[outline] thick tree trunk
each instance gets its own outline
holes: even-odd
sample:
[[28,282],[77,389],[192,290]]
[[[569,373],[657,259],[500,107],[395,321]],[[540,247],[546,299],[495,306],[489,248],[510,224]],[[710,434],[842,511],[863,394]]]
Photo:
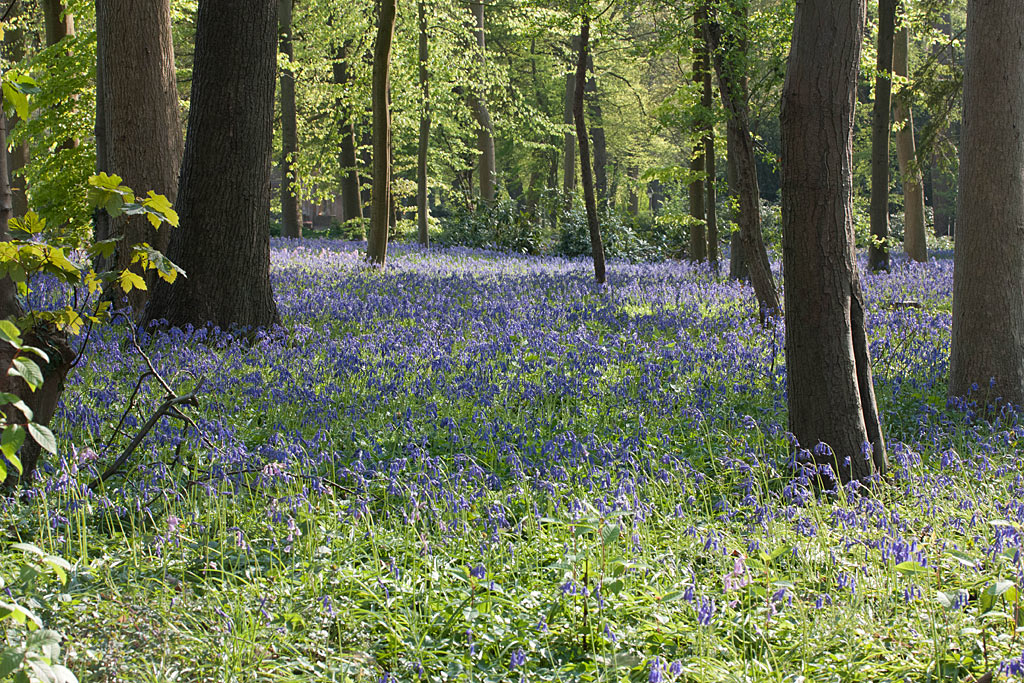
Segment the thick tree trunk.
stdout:
[[[926,226],[923,177],[917,158],[913,119],[909,102],[909,95],[904,89],[895,95],[895,118],[898,128],[895,135],[896,147],[904,199],[904,248],[909,258],[919,262],[927,261]],[[896,34],[894,48],[894,74],[906,78],[909,70],[909,33],[905,23]]]
[[576,73],[575,96],[573,110],[577,139],[579,143],[581,178],[584,194],[585,206],[588,222],[596,280],[598,284],[603,284],[606,280],[604,248],[598,220],[594,183],[590,162],[589,143],[583,109],[586,68],[588,62],[590,21],[585,8],[582,17],[579,54]]
[[378,0],[379,11],[378,28],[374,48],[372,96],[373,122],[373,195],[370,230],[367,251],[367,261],[383,270],[386,260],[390,220],[392,212],[391,177],[391,120],[389,91],[390,87],[390,66],[398,0]]
[[270,326],[279,320],[269,277],[270,170],[273,152],[272,128],[276,74],[277,0],[200,0],[196,20],[195,54],[189,118],[176,207],[181,225],[172,234],[168,256],[188,274],[171,285],[159,282],[146,313],[147,320],[165,320],[172,326],[215,324],[225,329],[234,326],[246,328]]
[[[7,160],[8,165],[10,188],[12,195],[12,203],[13,217],[21,217],[27,212],[28,208],[25,177],[15,174],[29,162],[29,146],[27,138],[10,147]],[[20,62],[25,57],[25,39],[23,29],[6,27],[4,32],[3,43],[3,57],[12,65]],[[6,120],[6,133],[8,141],[12,131],[20,119],[15,114]],[[10,19],[13,20],[21,14],[21,3],[17,3],[10,13]]]
[[[736,133],[732,130],[727,128],[727,149],[726,168],[728,192],[730,199],[730,221],[738,225],[739,219],[739,183],[737,165],[734,151],[738,146],[732,139]],[[738,228],[733,230],[730,236],[730,251],[729,278],[739,280],[749,280],[749,274],[741,237],[741,232]]]
[[[96,0],[97,45],[97,109],[96,138],[98,170],[122,177],[123,183],[142,196],[151,191],[165,195],[172,203],[176,199],[183,145],[174,59],[169,0],[156,0],[143,4],[128,0]],[[119,239],[114,267],[119,271],[129,268],[133,257],[132,246],[145,242],[163,252],[167,252],[172,230],[168,225],[155,230],[144,216],[113,218],[100,211],[95,221],[98,239]],[[149,297],[148,290],[134,290],[126,297],[136,314],[140,314]],[[151,288],[157,281],[151,270],[146,278]]]
[[[729,153],[736,161],[740,208],[739,223],[740,235],[751,281],[759,306],[760,319],[763,323],[782,311],[761,229],[760,200],[753,140],[749,126],[748,96],[745,76],[737,72],[738,60],[724,47],[747,44],[742,37],[724,34],[722,24],[709,13],[705,28],[714,59],[723,106],[729,115],[727,125],[731,133],[728,137],[730,148]],[[735,31],[742,30],[746,18],[737,4],[729,23]]]
[[974,397],[984,405],[999,399],[1019,405],[1024,404],[1024,172],[1024,135],[1020,126],[1024,113],[1024,17],[1016,0],[968,0],[963,100],[964,105],[960,155],[960,194],[954,262],[953,315],[949,395],[964,396],[976,386]]
[[[470,102],[477,124],[477,140],[479,156],[479,177],[480,197],[483,202],[489,204],[494,201],[496,188],[496,160],[493,124],[484,97],[483,93],[471,93]],[[471,0],[470,4],[475,20],[475,35],[480,53],[481,62],[486,63],[484,0]]]
[[280,162],[282,180],[280,189],[282,218],[282,232],[285,237],[302,238],[303,221],[299,187],[295,162],[298,154],[298,143],[295,76],[293,69],[294,53],[292,31],[292,17],[294,0],[279,0],[279,52],[286,57],[288,67],[280,69],[280,89],[282,140],[282,152]]
[[781,119],[782,147],[781,165],[786,332],[787,391],[790,431],[804,448],[813,451],[816,462],[830,466],[843,481],[864,479],[887,468],[887,459],[874,394],[864,322],[863,299],[855,257],[852,218],[852,129],[861,38],[865,16],[865,0],[808,0],[797,5],[793,40],[783,93]]
[[605,133],[603,126],[603,116],[599,100],[598,90],[592,53],[588,52],[588,58],[587,69],[590,75],[586,83],[585,96],[591,123],[589,132],[593,150],[593,169],[596,198],[599,206],[604,206],[608,198],[608,175],[607,171],[608,161],[607,145]]
[[871,178],[871,192],[869,213],[871,241],[868,252],[868,266],[871,271],[888,270],[890,266],[887,241],[889,234],[889,215],[888,211],[890,152],[889,146],[895,10],[896,0],[878,0],[879,19],[875,87],[875,96],[872,119]]
[[[573,133],[568,131],[564,134],[563,151],[563,183],[562,190],[568,200],[575,191],[576,187],[576,141]],[[564,108],[564,123],[569,126],[573,126],[573,103],[575,99],[575,72],[571,71],[566,74]],[[575,37],[573,41],[575,48],[574,52],[579,53]]]
[[[357,144],[355,135],[354,114],[352,107],[344,102],[341,97],[337,99],[337,108],[341,113],[340,136],[341,140],[339,162],[342,169],[341,194],[344,219],[347,223],[356,225],[356,236],[361,239],[364,234],[364,213],[360,187],[359,164],[357,157]],[[334,82],[338,85],[347,85],[351,80],[348,67],[348,44],[340,46],[333,64]]]
[[428,64],[428,25],[424,0],[418,0],[418,26],[419,30],[418,41],[418,73],[422,99],[420,119],[417,161],[417,210],[418,242],[424,246],[429,246],[428,222],[429,216],[428,191],[428,160],[431,123],[431,109]]

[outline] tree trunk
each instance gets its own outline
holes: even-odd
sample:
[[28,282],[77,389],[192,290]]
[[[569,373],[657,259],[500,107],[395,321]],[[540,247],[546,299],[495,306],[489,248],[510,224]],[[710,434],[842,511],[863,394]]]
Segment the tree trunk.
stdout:
[[398,0],[378,0],[379,11],[378,28],[374,48],[372,96],[373,122],[373,194],[370,231],[367,252],[367,261],[383,270],[386,260],[390,218],[392,211],[391,180],[391,120],[389,91],[390,87],[390,66]]
[[303,219],[300,201],[300,193],[295,162],[298,154],[298,144],[295,77],[293,69],[294,55],[292,30],[292,17],[294,0],[279,0],[279,52],[286,57],[288,67],[280,69],[280,91],[282,138],[282,152],[280,161],[281,175],[281,188],[282,233],[285,237],[302,238]]
[[[737,165],[733,150],[739,147],[732,139],[736,133],[731,129],[727,129],[726,169],[728,193],[730,198],[730,221],[738,225],[739,219],[739,183]],[[749,280],[749,272],[744,254],[740,231],[738,228],[733,230],[730,236],[730,263],[729,278],[737,280]]]
[[[477,122],[477,139],[479,155],[479,175],[480,199],[488,205],[494,201],[496,188],[496,161],[493,125],[483,93],[473,93],[470,97],[470,104]],[[484,0],[471,0],[470,4],[475,20],[475,34],[480,54],[481,64],[486,62],[486,55],[484,12]]]
[[[706,217],[704,183],[701,176],[707,171],[703,136],[695,143],[691,152],[690,167],[692,178],[688,188],[689,194],[689,211],[691,219],[689,234],[689,260],[702,263],[707,258],[705,224]],[[694,14],[694,33],[692,79],[694,85],[703,91],[704,75],[708,68],[707,59],[708,55],[705,50],[704,31],[701,11],[697,9]]]
[[[576,184],[576,141],[573,133],[568,131],[564,134],[563,155],[563,192],[566,196],[567,201],[571,201],[571,195],[575,192]],[[572,126],[574,122],[573,115],[573,104],[575,100],[575,83],[576,79],[574,70],[566,74],[564,108],[564,123],[568,126]],[[578,53],[578,45],[575,44],[579,38],[574,38],[573,43],[575,48],[574,52]]]
[[[338,98],[335,105],[341,113],[340,136],[341,137],[339,163],[342,169],[341,190],[343,211],[345,222],[356,226],[355,234],[360,240],[364,235],[364,214],[360,187],[359,164],[357,157],[357,146],[355,134],[354,113],[352,107],[344,102],[342,98]],[[348,68],[348,44],[343,44],[338,50],[333,66],[334,82],[338,85],[345,86],[352,80]]]
[[604,249],[598,219],[593,177],[590,162],[589,144],[583,107],[585,82],[589,48],[590,19],[586,9],[583,9],[580,38],[580,48],[577,66],[573,112],[580,157],[581,178],[590,235],[596,282],[602,285],[606,280]]
[[165,320],[172,326],[213,324],[225,329],[235,326],[246,328],[269,326],[279,321],[269,276],[270,173],[273,151],[272,128],[276,74],[277,0],[200,0],[197,11],[193,77],[187,134],[176,206],[181,225],[172,234],[168,257],[185,270],[187,276],[170,285],[159,282],[146,313],[147,320]]
[[648,186],[649,208],[653,216],[658,216],[665,199],[664,189],[660,181],[655,179],[648,182]]
[[589,115],[591,120],[590,133],[591,142],[593,147],[593,169],[596,198],[599,205],[604,207],[608,198],[608,176],[607,172],[608,158],[606,138],[603,126],[603,116],[598,95],[598,91],[592,53],[588,52],[588,58],[587,69],[590,74],[586,84],[585,95]]
[[627,168],[627,178],[629,179],[628,194],[628,203],[627,210],[630,216],[636,216],[639,212],[639,169],[635,164],[630,163]]
[[[895,119],[898,127],[895,137],[896,147],[904,199],[904,248],[909,258],[919,262],[927,262],[926,227],[923,177],[917,160],[913,118],[909,102],[909,93],[902,89],[895,97]],[[894,47],[894,74],[906,78],[909,70],[909,33],[905,22],[896,35]]]
[[[54,415],[64,384],[64,380],[71,367],[74,355],[67,342],[66,336],[48,325],[36,324],[25,336],[25,343],[45,350],[50,357],[48,362],[37,361],[44,378],[43,385],[32,391],[24,381],[7,373],[13,363],[17,351],[8,344],[0,344],[0,391],[16,395],[29,407],[33,415],[33,422],[47,426]],[[10,241],[9,221],[12,217],[13,209],[7,154],[0,154],[0,243]],[[16,284],[6,276],[0,279],[0,319],[17,319],[25,314],[17,297]],[[18,480],[25,482],[30,480],[38,461],[42,449],[29,437],[21,447],[19,455],[23,470]],[[0,110],[0,149],[7,149],[6,133],[9,124]],[[24,422],[24,415],[9,404],[3,411],[11,422]]]
[[942,164],[938,154],[932,156],[932,203],[935,236],[953,236],[953,218],[955,210],[955,203],[952,199],[956,193],[956,188],[950,181],[949,174]]
[[968,0],[963,98],[964,106],[960,153],[960,193],[954,261],[953,313],[949,394],[955,398],[972,392],[979,404],[988,405],[998,398],[1019,406],[1024,404],[1024,172],[1024,135],[1021,130],[1024,102],[1024,17],[1016,0]]
[[428,159],[431,122],[431,107],[429,85],[428,58],[428,25],[424,0],[418,0],[418,59],[419,63],[418,72],[422,98],[417,159],[417,219],[419,244],[429,246],[428,222],[429,216],[428,193]]
[[871,243],[868,252],[868,266],[871,271],[888,270],[890,266],[887,241],[889,234],[889,178],[890,156],[889,146],[895,10],[896,0],[878,0],[879,20],[875,88],[872,122],[870,222]]
[[760,320],[764,323],[781,312],[781,308],[761,230],[760,201],[753,141],[749,126],[748,94],[745,75],[740,71],[738,55],[733,52],[737,45],[746,45],[745,37],[736,35],[731,32],[745,30],[746,18],[741,5],[735,5],[729,21],[732,31],[727,35],[717,17],[709,14],[705,27],[708,43],[713,54],[721,98],[728,115],[730,154],[736,161],[740,208],[739,229],[751,281],[759,306]]
[[704,147],[706,200],[705,210],[707,235],[707,258],[716,275],[719,267],[718,243],[719,239],[717,222],[716,159],[714,121],[712,117],[713,94],[710,58],[711,47],[701,25],[707,21],[708,9],[706,0],[699,6],[698,15],[700,29],[695,37],[701,44],[702,74],[702,106],[707,117],[705,124],[703,143]]
[[[13,217],[21,217],[27,212],[28,208],[25,178],[21,175],[16,175],[17,171],[26,166],[29,160],[29,144],[26,138],[11,147],[7,158],[12,205]],[[12,65],[19,63],[25,57],[25,38],[23,29],[7,27],[4,32],[3,43],[3,57]],[[20,119],[14,114],[6,120],[6,133],[8,141],[12,131]],[[10,13],[10,19],[13,20],[21,14],[21,3],[17,3]]]
[[75,35],[74,15],[66,11],[65,3],[58,0],[42,0],[46,40],[47,46],[52,46],[64,38]]
[[[176,197],[183,146],[171,27],[170,1],[162,0],[141,4],[128,0],[97,0],[96,7],[97,46],[97,107],[96,140],[98,170],[121,177],[123,182],[141,196],[150,191],[165,195],[172,203]],[[119,239],[114,267],[123,271],[131,266],[134,244],[146,243],[163,252],[167,252],[172,230],[168,225],[156,230],[144,216],[112,218],[104,212],[97,212],[96,231],[98,239]],[[149,291],[135,289],[126,296],[135,313],[140,314],[149,298]],[[143,274],[136,264],[134,271],[146,276],[149,287],[156,285],[155,273]]]
[[808,0],[797,5],[792,46],[783,93],[781,117],[782,151],[781,165],[786,334],[787,392],[790,431],[802,447],[813,451],[816,462],[827,465],[844,481],[867,478],[888,468],[885,446],[875,400],[864,320],[864,307],[855,255],[852,219],[852,132],[861,39],[865,16],[865,0]]

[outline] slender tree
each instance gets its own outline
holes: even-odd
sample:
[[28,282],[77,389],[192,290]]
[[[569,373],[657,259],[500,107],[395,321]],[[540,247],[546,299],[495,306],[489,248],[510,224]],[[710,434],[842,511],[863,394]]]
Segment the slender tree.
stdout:
[[[703,150],[706,194],[705,218],[707,237],[707,258],[714,272],[718,272],[718,254],[717,197],[715,184],[716,178],[716,158],[714,121],[712,117],[713,98],[712,77],[710,61],[711,49],[706,32],[701,31],[702,34],[694,37],[703,44],[702,51],[703,66],[702,73],[702,109],[706,119],[704,123]],[[708,6],[706,0],[698,6],[698,20],[701,26],[708,20]]]
[[[567,127],[564,137],[563,150],[563,180],[562,191],[568,200],[575,191],[576,187],[576,141],[571,128],[574,124],[573,113],[573,104],[575,100],[575,86],[576,78],[574,67],[565,74],[565,87],[563,121]],[[573,38],[573,54],[578,54],[578,37]]]
[[783,250],[785,285],[785,338],[790,431],[820,464],[829,465],[842,480],[864,479],[887,468],[887,458],[873,388],[869,350],[864,324],[864,304],[855,256],[852,217],[852,133],[861,40],[865,17],[865,0],[806,0],[797,5],[791,50],[783,93],[781,114]]
[[[483,93],[471,91],[470,104],[477,122],[477,138],[479,157],[479,177],[480,197],[483,202],[490,203],[494,201],[496,188],[496,160],[493,123]],[[475,24],[474,32],[480,55],[481,64],[486,64],[485,13],[484,0],[470,0],[470,6],[474,16]]]
[[1017,405],[1024,404],[1024,171],[1024,135],[1021,131],[1024,100],[1024,17],[1016,0],[968,0],[963,98],[964,106],[960,154],[960,194],[954,260],[953,313],[949,395],[962,397],[977,387],[976,399],[987,404],[999,398]]
[[760,194],[756,171],[756,160],[750,127],[747,82],[740,58],[747,40],[742,34],[746,29],[745,5],[730,0],[729,15],[721,22],[716,12],[710,8],[705,26],[719,83],[720,96],[728,116],[730,154],[736,161],[740,211],[739,220],[740,236],[751,282],[757,298],[762,322],[780,313],[781,307],[761,229],[760,208]]
[[281,177],[280,194],[282,218],[282,232],[285,237],[301,238],[303,222],[299,187],[295,162],[298,154],[298,141],[293,38],[292,33],[294,0],[279,0],[279,53],[284,55],[287,66],[280,69],[280,88],[282,147],[280,163]]
[[67,11],[65,3],[60,0],[42,0],[46,41],[47,46],[54,45],[64,38],[75,35],[75,24],[73,14]]
[[269,276],[270,169],[273,150],[272,127],[276,70],[278,0],[200,0],[197,13],[192,90],[186,140],[176,204],[181,226],[173,232],[168,256],[188,274],[172,285],[160,282],[146,311],[147,320],[165,320],[173,326],[214,324],[223,327],[263,327],[279,321]]
[[593,176],[590,160],[589,139],[587,133],[584,110],[584,92],[589,49],[590,21],[588,10],[585,6],[582,11],[582,18],[576,76],[573,112],[580,157],[581,178],[589,229],[596,281],[602,285],[606,280],[605,256],[598,218]]
[[[692,177],[688,187],[690,223],[689,238],[689,260],[702,263],[707,257],[705,223],[705,195],[703,177],[706,168],[704,136],[696,138],[690,156],[690,168]],[[706,46],[704,39],[704,30],[701,12],[695,8],[693,20],[694,37],[693,46],[693,60],[691,77],[695,87],[703,91],[704,75],[708,68]]]
[[[364,217],[360,186],[359,163],[357,157],[357,144],[356,140],[353,108],[340,96],[336,101],[336,108],[340,115],[339,131],[340,141],[339,162],[342,170],[341,187],[343,215],[346,222],[355,228],[356,237],[362,238],[364,231],[363,221]],[[349,45],[346,41],[339,47],[332,66],[333,70],[334,83],[340,86],[348,86],[352,80],[349,67]]]
[[889,215],[888,211],[890,152],[889,148],[894,34],[896,0],[878,0],[879,25],[878,30],[875,93],[872,118],[870,225],[871,241],[868,253],[869,270],[889,270],[889,255],[886,241],[889,235]]
[[428,24],[425,0],[418,0],[417,6],[418,14],[418,74],[422,100],[420,117],[417,162],[417,213],[418,239],[421,245],[428,246],[429,242],[428,227],[429,214],[428,179],[428,162],[431,121],[431,108],[428,63]]
[[[22,217],[28,211],[26,182],[24,176],[16,173],[29,163],[29,143],[26,138],[10,146],[7,160],[10,177],[9,181],[12,195],[12,208],[14,217]],[[16,21],[22,10],[22,2],[17,2],[10,10],[9,18],[12,24],[5,26],[2,49],[4,58],[8,64],[18,64],[25,56],[25,32]],[[6,122],[6,133],[8,138],[20,119],[14,113]]]
[[[97,96],[96,141],[98,170],[120,176],[125,184],[141,193],[151,190],[175,201],[183,146],[171,29],[170,1],[166,0],[138,3],[131,0],[96,0],[97,57]],[[168,247],[172,231],[166,226],[156,231],[144,216],[111,218],[102,211],[96,218],[97,239],[119,239],[115,265],[118,270],[128,269],[133,258],[133,246],[144,242],[164,252]],[[134,289],[128,295],[129,303],[138,315],[147,301],[149,290]],[[148,277],[148,285],[155,285],[156,277]]]
[[[915,261],[922,262],[927,260],[925,207],[923,178],[917,158],[913,118],[909,101],[910,97],[908,89],[902,87],[894,96],[895,120],[898,126],[895,135],[896,147],[904,199],[904,249],[908,256]],[[904,23],[896,33],[894,47],[894,74],[905,79],[909,71],[909,32],[905,19]]]
[[383,270],[386,260],[390,220],[392,213],[391,176],[391,138],[390,85],[390,67],[395,24],[397,12],[397,0],[378,0],[378,28],[374,47],[372,97],[373,123],[373,186],[371,220],[367,252],[367,261]]

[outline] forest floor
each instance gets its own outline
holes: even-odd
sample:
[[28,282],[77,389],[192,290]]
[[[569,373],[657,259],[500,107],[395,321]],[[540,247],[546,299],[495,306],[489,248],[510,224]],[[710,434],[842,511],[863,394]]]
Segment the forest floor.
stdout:
[[309,240],[274,243],[272,278],[285,326],[246,341],[217,330],[176,331],[140,341],[173,390],[185,394],[204,380],[193,416],[199,431],[165,418],[120,473],[94,492],[87,487],[166,396],[156,381],[144,381],[120,436],[106,446],[146,365],[119,325],[94,335],[70,382],[55,427],[64,449],[27,501],[7,501],[0,513],[6,536],[68,560],[68,580],[31,552],[6,551],[0,568],[9,592],[64,636],[65,664],[83,681],[969,681],[987,672],[1021,671],[1023,479],[1020,456],[1024,427],[1011,409],[983,410],[987,397],[949,407],[946,396],[952,261],[897,262],[893,274],[865,275],[876,383],[893,469],[868,495],[853,488],[817,494],[791,453],[786,434],[783,330],[759,328],[751,289],[686,264],[610,264],[608,287],[595,287],[589,262],[454,250],[393,249],[386,274],[365,270],[354,244]]

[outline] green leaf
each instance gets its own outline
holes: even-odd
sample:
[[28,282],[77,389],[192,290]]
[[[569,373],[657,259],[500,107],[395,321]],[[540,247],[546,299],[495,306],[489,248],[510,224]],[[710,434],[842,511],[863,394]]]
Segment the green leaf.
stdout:
[[923,566],[917,562],[911,561],[905,561],[895,566],[895,569],[906,576],[912,576],[926,574],[930,574],[932,570]]
[[56,455],[57,450],[55,437],[51,431],[46,427],[30,421],[27,425],[28,431],[34,441],[40,445],[40,447],[52,455]]
[[24,658],[24,650],[21,648],[9,648],[4,650],[0,656],[0,680],[4,680],[22,665]]
[[32,391],[34,391],[43,385],[44,379],[41,370],[34,360],[24,357],[14,357],[12,363],[12,367],[7,371],[10,376],[21,377]]
[[602,546],[607,547],[617,541],[620,536],[621,530],[619,524],[606,525],[602,530]]
[[0,320],[0,339],[9,343],[19,349],[23,343],[19,328],[11,320]]

